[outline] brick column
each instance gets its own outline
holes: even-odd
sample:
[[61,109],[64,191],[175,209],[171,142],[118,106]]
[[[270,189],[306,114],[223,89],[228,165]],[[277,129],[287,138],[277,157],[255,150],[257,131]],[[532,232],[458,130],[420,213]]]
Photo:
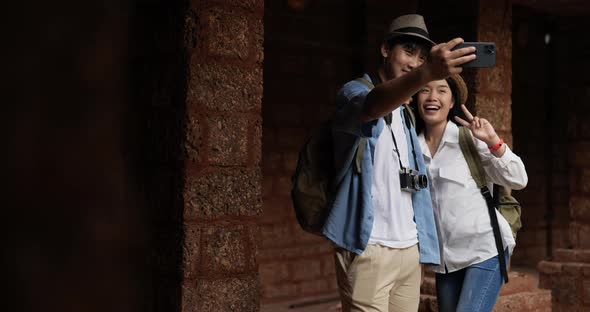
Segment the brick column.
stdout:
[[503,1],[481,0],[478,7],[477,41],[495,42],[497,47],[496,66],[492,68],[475,70],[475,87],[470,90],[474,96],[474,104],[473,108],[476,114],[490,120],[500,137],[502,137],[508,145],[512,147],[512,115],[511,108],[512,102],[511,98],[512,90],[512,33],[511,29],[512,9],[510,2]]
[[184,223],[185,233],[184,256],[184,280],[182,288],[182,311],[259,311],[259,282],[256,255],[259,239],[256,218],[261,212],[261,118],[263,39],[263,1],[209,1],[193,0],[186,18],[185,43],[190,53],[189,76],[187,95],[187,134],[185,145],[187,155],[184,193]]

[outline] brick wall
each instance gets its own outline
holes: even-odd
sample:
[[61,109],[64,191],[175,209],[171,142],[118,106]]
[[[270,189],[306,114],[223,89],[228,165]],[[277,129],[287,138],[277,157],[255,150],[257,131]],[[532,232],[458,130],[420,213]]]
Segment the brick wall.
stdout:
[[295,168],[299,150],[310,131],[331,115],[337,90],[352,74],[352,59],[355,52],[350,45],[351,40],[350,29],[352,25],[349,6],[336,1],[301,1],[302,9],[293,9],[288,2],[267,1],[265,11],[265,48],[263,120],[263,216],[259,221],[261,232],[261,241],[259,257],[262,302],[270,302],[320,294],[332,293],[336,290],[335,275],[330,245],[325,240],[302,231],[296,221],[290,198],[291,177]]
[[263,42],[263,2],[255,0],[249,1],[196,1],[191,2],[185,17],[184,29],[188,76],[186,96],[186,139],[184,146],[186,153],[184,185],[182,196],[184,203],[184,264],[182,290],[182,311],[259,311],[259,281],[256,257],[260,237],[256,220],[262,210],[261,193],[261,117]]

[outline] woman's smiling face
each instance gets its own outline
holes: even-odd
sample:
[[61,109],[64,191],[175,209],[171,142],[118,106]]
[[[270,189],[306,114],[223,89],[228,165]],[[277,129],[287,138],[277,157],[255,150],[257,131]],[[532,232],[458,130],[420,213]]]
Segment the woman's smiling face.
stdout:
[[455,104],[449,84],[446,80],[436,80],[438,81],[433,81],[425,85],[417,94],[417,104],[419,113],[427,126],[434,125],[442,122],[446,122],[450,110]]

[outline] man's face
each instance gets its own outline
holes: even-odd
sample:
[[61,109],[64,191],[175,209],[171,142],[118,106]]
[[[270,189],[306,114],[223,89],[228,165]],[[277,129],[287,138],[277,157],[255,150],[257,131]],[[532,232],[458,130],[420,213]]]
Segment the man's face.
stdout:
[[385,59],[385,68],[386,79],[392,79],[400,77],[404,75],[425,62],[426,56],[421,53],[420,49],[417,48],[411,49],[401,44],[395,44],[392,48],[388,48],[386,44],[384,44],[381,49],[382,54]]

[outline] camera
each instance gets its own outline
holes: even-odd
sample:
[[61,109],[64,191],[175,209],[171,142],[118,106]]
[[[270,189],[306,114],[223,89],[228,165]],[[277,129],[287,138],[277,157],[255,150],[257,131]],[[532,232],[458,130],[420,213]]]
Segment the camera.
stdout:
[[428,183],[426,175],[419,174],[419,171],[402,167],[399,172],[400,180],[400,184],[402,191],[412,192],[416,192],[427,187]]

